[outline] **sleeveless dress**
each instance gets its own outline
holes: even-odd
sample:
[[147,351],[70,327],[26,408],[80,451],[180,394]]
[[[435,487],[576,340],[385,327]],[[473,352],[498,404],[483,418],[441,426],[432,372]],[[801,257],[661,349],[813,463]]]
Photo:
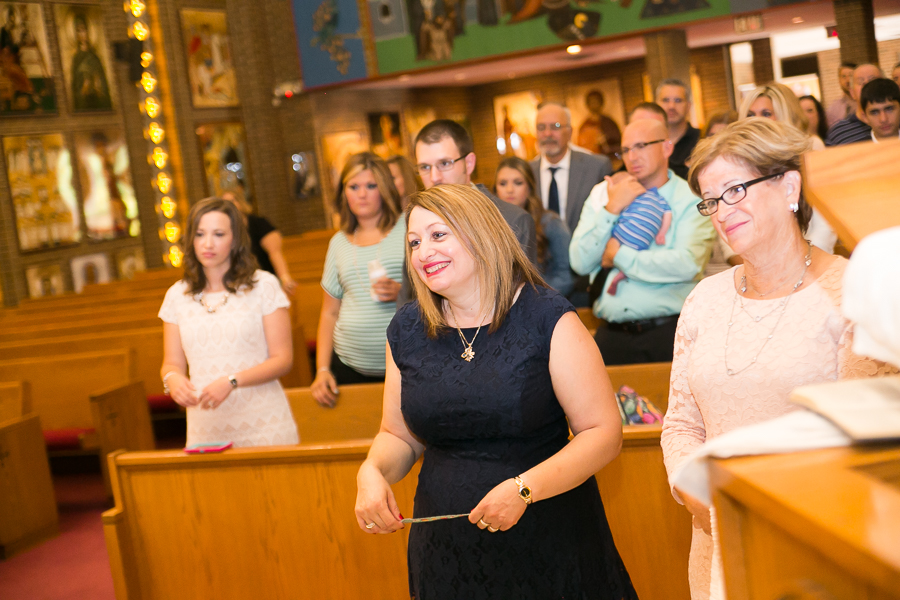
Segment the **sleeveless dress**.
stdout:
[[[275,276],[258,269],[254,275],[255,285],[250,291],[242,290],[230,295],[225,305],[210,314],[189,294],[185,294],[188,285],[182,280],[170,287],[158,315],[162,320],[178,326],[183,349],[189,366],[190,381],[198,392],[214,380],[260,364],[269,357],[262,317],[290,304]],[[187,406],[187,445],[231,440],[236,447],[298,444],[299,438],[287,398],[277,379],[260,385],[234,389],[220,406],[211,410]],[[215,293],[203,297],[208,306],[216,307],[223,302],[224,293]]]
[[[567,444],[569,432],[565,415],[554,393],[549,370],[550,343],[555,324],[574,307],[554,290],[525,286],[500,329],[490,335],[485,325],[473,344],[474,360],[466,363],[460,356],[464,348],[456,330],[449,330],[432,340],[426,336],[417,301],[401,307],[388,329],[388,342],[401,375],[401,411],[410,429],[426,445],[415,498],[414,517],[467,513],[496,485],[525,471],[553,455]],[[591,477],[573,490],[528,506],[519,522],[508,531],[489,534],[464,518],[411,525],[408,552],[410,593],[416,600],[521,598],[618,600],[637,597],[611,537],[595,478]],[[474,328],[462,331],[469,340],[476,333]]]

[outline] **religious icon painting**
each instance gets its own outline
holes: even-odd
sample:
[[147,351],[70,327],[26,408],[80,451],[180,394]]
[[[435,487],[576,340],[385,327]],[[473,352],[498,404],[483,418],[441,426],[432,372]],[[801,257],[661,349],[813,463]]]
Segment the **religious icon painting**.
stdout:
[[36,3],[0,2],[0,115],[44,114],[57,112],[51,57],[49,53],[42,6]]
[[493,98],[498,153],[503,156],[517,156],[528,161],[538,155],[536,131],[536,120],[537,108],[542,100],[542,93],[532,91],[507,94]]
[[295,200],[301,200],[320,195],[319,176],[315,159],[314,153],[310,152],[297,152],[290,155],[290,177],[292,194]]
[[111,88],[112,71],[107,42],[103,26],[103,9],[99,6],[54,4],[63,74],[74,112],[110,110],[113,108]]
[[83,289],[85,285],[107,283],[111,280],[110,275],[109,261],[107,255],[103,253],[97,253],[93,254],[79,256],[71,259],[70,264],[74,291],[79,294]]
[[[321,154],[323,158],[324,168],[328,175],[326,183],[329,188],[325,192],[328,199],[332,198],[337,189],[340,182],[340,174],[348,158],[355,154],[369,150],[369,144],[365,134],[358,131],[348,131],[324,135],[321,139]],[[330,201],[325,203],[331,205]]]
[[380,113],[368,113],[368,119],[370,134],[370,145],[373,152],[385,160],[393,156],[406,154],[406,148],[401,133],[401,123],[400,114],[395,112],[384,112]]
[[620,83],[618,79],[606,79],[567,87],[565,104],[572,114],[572,142],[594,153],[607,155],[613,163],[618,163],[615,154],[621,150],[621,133],[625,126],[625,114]]
[[15,212],[19,249],[25,251],[50,248],[77,243],[81,237],[79,212],[75,189],[73,185],[73,168],[70,154],[61,133],[8,137],[3,138],[3,145],[11,196]]
[[56,264],[43,264],[26,267],[25,272],[29,295],[30,298],[38,298],[42,297],[62,294],[64,291],[64,287],[60,265]]
[[129,248],[116,253],[115,257],[118,276],[119,280],[129,280],[133,279],[136,273],[145,271],[146,267],[144,254],[142,248]]
[[88,237],[93,240],[101,240],[139,236],[140,230],[139,209],[133,185],[128,151],[123,130],[116,127],[74,134],[79,174],[82,190],[84,218]]
[[247,155],[244,125],[238,122],[223,122],[199,125],[195,131],[198,139],[204,166],[207,194],[219,197],[227,190],[241,189],[247,197],[252,197],[252,180]]
[[239,106],[235,73],[227,28],[225,11],[195,10],[181,10],[183,37],[193,104],[195,108]]

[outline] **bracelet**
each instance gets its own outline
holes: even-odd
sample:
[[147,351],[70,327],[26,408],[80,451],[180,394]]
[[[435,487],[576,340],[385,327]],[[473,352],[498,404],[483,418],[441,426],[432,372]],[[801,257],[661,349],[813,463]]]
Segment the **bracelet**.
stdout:
[[327,372],[331,373],[330,367],[321,367],[317,369],[317,373],[322,372]]
[[164,391],[167,395],[171,395],[171,393],[167,383],[168,378],[173,374],[177,374],[177,372],[173,370],[168,372],[163,376],[162,381],[164,387]]

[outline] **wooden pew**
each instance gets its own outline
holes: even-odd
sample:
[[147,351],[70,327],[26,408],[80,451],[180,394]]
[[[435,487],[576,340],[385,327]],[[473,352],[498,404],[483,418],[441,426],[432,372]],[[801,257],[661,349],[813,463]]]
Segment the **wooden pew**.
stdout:
[[151,317],[142,317],[136,318],[132,316],[118,317],[106,319],[101,316],[91,320],[83,320],[75,323],[59,324],[55,323],[32,326],[14,327],[0,329],[0,343],[31,339],[31,340],[52,338],[70,335],[78,335],[157,326],[161,322],[155,315]]
[[5,559],[29,546],[55,535],[58,529],[58,515],[47,455],[45,450],[40,421],[37,415],[32,414],[0,422],[0,523],[0,559]]
[[[408,597],[405,535],[372,536],[361,532],[355,519],[356,473],[368,450],[367,443],[352,442],[327,446],[302,446],[231,450],[216,455],[188,455],[174,451],[112,454],[109,461],[116,508],[103,513],[103,523],[117,599],[168,600],[207,598],[222,600],[254,598],[327,598],[331,600],[394,600]],[[417,473],[412,473],[393,488],[402,512],[410,515]]]
[[32,411],[31,406],[30,388],[28,382],[18,381],[10,381],[8,382],[0,382],[0,422],[21,417]]
[[137,381],[128,384],[90,395],[91,408],[100,450],[101,468],[108,495],[112,497],[112,490],[109,479],[107,456],[117,450],[152,450],[156,448],[147,397],[143,382]]
[[[670,492],[660,444],[661,425],[629,425],[623,427],[623,446],[620,455],[596,475],[615,542],[641,600],[690,598],[687,574],[693,520],[687,510],[676,502]],[[626,384],[652,401],[664,413],[667,408],[671,363],[652,363],[648,364],[607,367],[614,389]]]
[[26,358],[0,361],[0,381],[22,380],[30,384],[33,412],[39,415],[45,431],[71,431],[74,436],[79,432],[89,432],[94,429],[89,396],[99,389],[113,385],[122,385],[134,379],[132,351],[127,350],[108,350],[108,351],[34,358]]
[[327,408],[320,405],[314,400],[309,388],[289,389],[286,392],[300,437],[301,443],[327,443],[357,439],[372,439],[378,433],[382,415],[383,383],[341,385],[336,408]]

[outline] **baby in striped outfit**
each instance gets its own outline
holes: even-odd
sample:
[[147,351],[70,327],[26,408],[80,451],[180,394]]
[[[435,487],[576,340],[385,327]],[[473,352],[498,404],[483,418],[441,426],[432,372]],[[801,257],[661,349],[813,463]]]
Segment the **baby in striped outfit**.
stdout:
[[[639,251],[648,249],[654,241],[659,245],[664,245],[666,233],[671,224],[672,218],[671,208],[663,197],[658,193],[657,188],[652,188],[639,196],[627,207],[620,214],[619,219],[613,230],[611,235],[623,245]],[[627,278],[620,270],[607,289],[607,294],[616,295],[618,283]]]

